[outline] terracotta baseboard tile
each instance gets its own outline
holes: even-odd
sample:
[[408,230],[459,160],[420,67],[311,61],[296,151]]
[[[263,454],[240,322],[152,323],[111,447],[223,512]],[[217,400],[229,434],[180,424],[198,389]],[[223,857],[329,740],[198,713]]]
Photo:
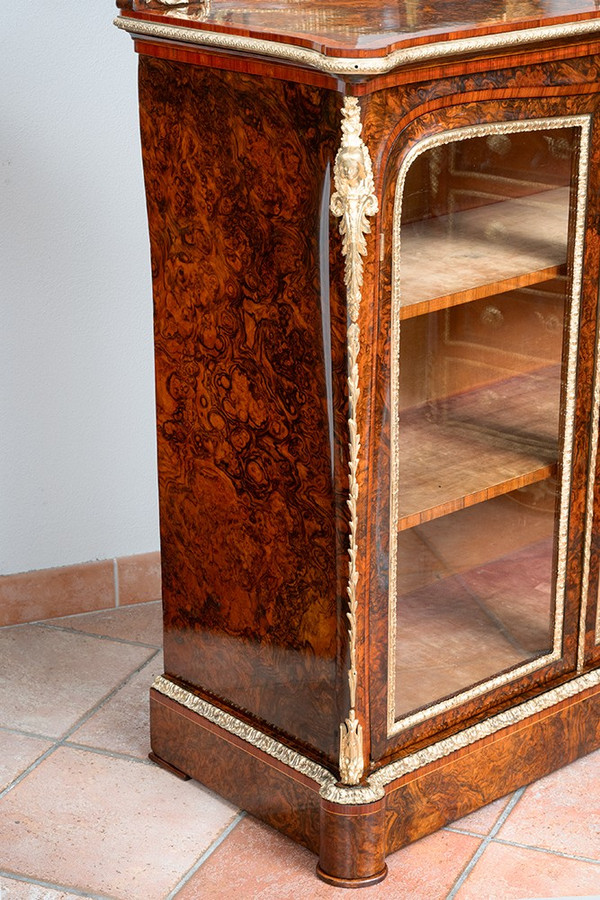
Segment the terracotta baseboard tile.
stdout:
[[0,626],[19,624],[37,620],[112,607],[115,605],[114,570],[113,560],[100,561],[2,576],[0,580]]
[[133,556],[122,557],[117,560],[118,580],[118,602],[119,606],[161,599],[161,568],[160,553],[157,551]]
[[159,551],[120,558],[116,560],[118,575],[118,596],[115,583],[115,560],[111,559],[68,566],[0,576],[0,627],[77,614],[159,599],[161,595]]

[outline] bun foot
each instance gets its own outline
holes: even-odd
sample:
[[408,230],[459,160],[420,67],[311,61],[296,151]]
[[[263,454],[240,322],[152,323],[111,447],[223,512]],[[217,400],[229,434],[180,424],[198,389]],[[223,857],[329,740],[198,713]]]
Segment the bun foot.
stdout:
[[[320,814],[320,852],[317,874],[321,880],[338,887],[353,888],[370,886],[383,880],[388,872],[385,862],[385,797],[371,802],[338,804],[322,798]],[[346,792],[351,795],[351,788]]]

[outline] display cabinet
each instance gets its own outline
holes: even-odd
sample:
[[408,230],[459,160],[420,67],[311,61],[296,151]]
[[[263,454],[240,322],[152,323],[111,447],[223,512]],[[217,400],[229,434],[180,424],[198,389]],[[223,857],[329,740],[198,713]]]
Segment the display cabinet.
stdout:
[[121,0],[117,25],[132,35],[140,58],[141,130],[153,266],[165,669],[150,692],[153,759],[179,774],[193,777],[318,853],[321,878],[351,888],[383,879],[386,854],[600,746],[600,669],[598,428],[600,389],[598,341],[600,8],[591,0],[397,3],[294,0],[246,4]]

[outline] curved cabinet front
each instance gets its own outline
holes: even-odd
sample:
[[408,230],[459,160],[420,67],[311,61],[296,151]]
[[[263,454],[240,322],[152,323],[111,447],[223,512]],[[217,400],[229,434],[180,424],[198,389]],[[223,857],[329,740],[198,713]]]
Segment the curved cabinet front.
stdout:
[[377,487],[369,496],[372,543],[379,551],[371,563],[371,663],[378,669],[371,701],[374,755],[379,758],[470,724],[558,684],[577,672],[581,589],[591,558],[581,550],[592,529],[586,507],[592,378],[582,378],[581,366],[590,366],[589,341],[596,313],[595,274],[587,258],[586,225],[594,215],[590,144],[594,122],[595,96],[575,105],[571,98],[517,98],[460,103],[453,96],[441,110],[407,115],[404,127],[397,126],[382,175],[382,248],[377,356],[377,391],[371,436],[372,476]]

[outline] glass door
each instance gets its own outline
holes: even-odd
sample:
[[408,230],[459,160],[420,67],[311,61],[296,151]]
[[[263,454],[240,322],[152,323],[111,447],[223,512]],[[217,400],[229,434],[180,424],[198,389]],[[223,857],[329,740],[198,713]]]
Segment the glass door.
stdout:
[[426,138],[411,149],[399,174],[394,215],[392,318],[388,723],[389,735],[536,670],[562,656],[563,613],[580,289],[588,117],[565,118],[472,126]]

